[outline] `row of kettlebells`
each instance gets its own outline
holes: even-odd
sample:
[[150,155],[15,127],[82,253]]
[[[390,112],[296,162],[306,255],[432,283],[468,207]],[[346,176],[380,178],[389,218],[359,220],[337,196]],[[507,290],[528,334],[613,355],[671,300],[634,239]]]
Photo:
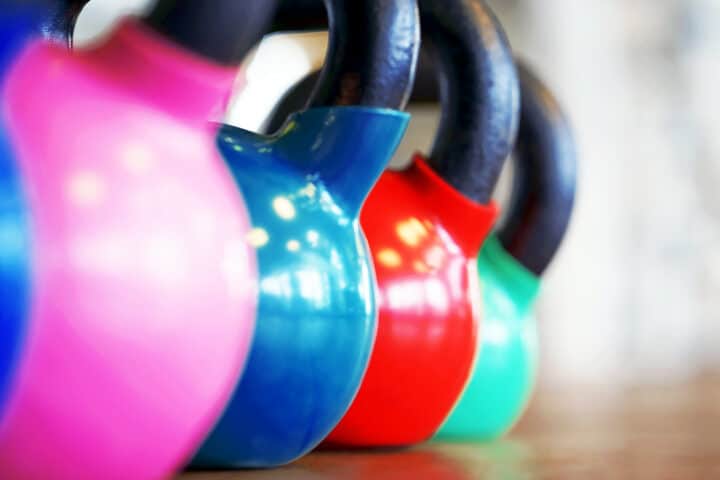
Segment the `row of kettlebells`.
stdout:
[[[575,159],[568,127],[550,92],[525,68],[517,68],[502,27],[481,0],[324,0],[266,1],[161,0],[144,19],[127,19],[102,43],[83,49],[68,49],[69,31],[85,0],[0,0],[0,74],[2,89],[0,147],[0,473],[5,479],[166,478],[189,460],[197,467],[267,467],[289,463],[322,443],[346,447],[405,446],[432,438],[495,438],[510,428],[527,404],[535,374],[537,341],[532,309],[541,276],[562,240],[574,202]],[[298,84],[277,107],[267,136],[212,122],[225,110],[242,59],[267,29],[320,27],[329,17],[330,43],[323,71]],[[442,102],[443,117],[431,156],[417,155],[405,171],[384,171],[407,127],[409,116],[402,112],[412,92],[421,41],[426,54],[418,70],[418,85],[439,83],[429,96]],[[490,234],[499,212],[491,197],[504,162],[514,149],[515,183],[507,220],[501,230]]]

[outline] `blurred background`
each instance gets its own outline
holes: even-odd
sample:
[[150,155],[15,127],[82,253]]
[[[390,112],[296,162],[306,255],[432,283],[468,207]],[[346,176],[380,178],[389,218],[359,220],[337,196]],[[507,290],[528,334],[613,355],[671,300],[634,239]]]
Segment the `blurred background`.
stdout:
[[[621,389],[628,385],[681,382],[720,373],[720,136],[717,130],[720,118],[720,1],[712,0],[490,0],[491,5],[502,20],[518,56],[528,61],[554,90],[574,126],[580,159],[579,194],[574,218],[565,243],[546,278],[538,312],[542,342],[541,388],[574,385],[598,385]],[[266,37],[244,67],[249,85],[236,99],[226,121],[255,131],[284,92],[306,73],[322,65],[326,41],[323,33]],[[124,13],[142,12],[153,0],[93,0],[80,17],[75,44],[81,45],[99,37]],[[417,149],[428,151],[438,119],[438,109],[431,106],[412,107],[413,123],[394,165],[401,166]]]

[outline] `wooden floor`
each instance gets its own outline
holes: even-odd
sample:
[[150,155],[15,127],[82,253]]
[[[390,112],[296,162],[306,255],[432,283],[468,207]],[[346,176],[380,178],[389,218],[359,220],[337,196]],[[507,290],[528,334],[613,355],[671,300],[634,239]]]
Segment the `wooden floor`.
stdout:
[[490,444],[428,444],[412,449],[397,451],[349,453],[322,452],[313,454],[288,467],[278,470],[210,473],[194,472],[181,475],[180,480],[256,480],[280,478],[294,480],[337,479],[492,479],[505,480],[554,479],[646,479],[651,480],[720,479],[720,380],[706,379],[693,384],[673,387],[638,388],[621,391],[579,389],[575,391],[540,394],[523,421],[507,439]]

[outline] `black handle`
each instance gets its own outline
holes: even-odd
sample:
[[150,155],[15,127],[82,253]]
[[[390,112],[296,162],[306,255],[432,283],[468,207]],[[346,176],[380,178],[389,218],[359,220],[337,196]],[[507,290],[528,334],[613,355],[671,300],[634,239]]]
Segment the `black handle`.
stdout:
[[259,40],[267,30],[274,15],[277,5],[277,0],[159,0],[145,21],[156,30],[162,33],[175,42],[187,49],[221,64],[234,65],[241,63],[249,51]]
[[[329,26],[330,34],[328,51],[323,69],[306,103],[304,108],[347,105],[396,109],[404,109],[411,92],[420,44],[420,27],[416,0],[310,0],[286,0],[281,3],[273,25],[274,30],[310,30]],[[282,110],[288,112],[302,110],[302,105],[296,110]]]
[[330,28],[329,47],[324,67],[307,106],[315,107],[348,105],[396,109],[404,109],[411,91],[420,43],[420,28],[416,0],[324,0],[327,7]]
[[553,94],[526,66],[521,65],[519,69],[522,93],[521,119],[519,136],[516,153],[514,185],[506,223],[497,234],[505,249],[524,266],[537,275],[541,275],[551,263],[567,231],[575,201],[577,160],[573,138],[569,124]]
[[430,165],[448,182],[467,197],[479,203],[486,203],[490,201],[505,160],[510,153],[516,137],[519,113],[519,90],[517,74],[509,42],[497,19],[482,0],[419,0],[424,41],[440,72],[440,95],[443,107],[442,119],[430,159]]

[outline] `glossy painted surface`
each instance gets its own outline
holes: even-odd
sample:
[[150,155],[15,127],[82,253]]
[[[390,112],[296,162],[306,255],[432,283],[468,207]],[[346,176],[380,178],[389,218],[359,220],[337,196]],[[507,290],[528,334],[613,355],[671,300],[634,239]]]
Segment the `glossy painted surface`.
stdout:
[[579,160],[570,122],[554,94],[528,66],[518,61],[522,98],[520,129],[514,157],[513,192],[507,207],[506,222],[496,234],[503,247],[517,262],[535,275],[541,277],[555,257],[567,233],[574,207],[578,182],[578,164]]
[[440,426],[457,400],[467,381],[477,352],[479,317],[479,291],[477,287],[476,255],[496,216],[496,207],[479,205],[466,199],[436,175],[419,155],[408,170],[400,172],[386,171],[369,197],[361,216],[363,229],[367,235],[377,275],[379,310],[377,337],[366,376],[357,397],[342,421],[328,438],[329,443],[350,446],[377,446],[408,445],[428,439]]
[[235,76],[235,70],[216,67],[181,51],[135,23],[126,23],[105,43],[92,50],[72,54],[64,49],[39,42],[28,48],[8,75],[6,110],[19,171],[28,200],[27,211],[32,248],[29,261],[32,292],[27,332],[6,413],[0,424],[0,475],[5,479],[154,479],[167,477],[190,456],[217,418],[237,381],[247,355],[254,322],[256,276],[254,254],[245,241],[250,229],[248,214],[230,174],[215,145],[216,132],[205,120],[227,98]]
[[540,288],[540,280],[504,250],[496,236],[491,236],[485,244],[478,260],[478,270],[481,281],[483,308],[483,332],[479,356],[471,379],[459,402],[437,435],[438,439],[455,440],[490,440],[500,437],[514,425],[528,405],[536,378],[538,349],[536,321],[532,310]]
[[250,238],[257,251],[260,276],[260,291],[256,333],[247,367],[224,416],[193,462],[195,466],[228,467],[274,466],[290,462],[312,449],[330,432],[350,405],[365,371],[376,330],[375,290],[371,261],[357,216],[364,198],[392,156],[406,128],[408,116],[397,111],[355,107],[315,108],[293,116],[279,137],[263,137],[228,126],[222,130],[218,142],[248,203],[253,226]]

